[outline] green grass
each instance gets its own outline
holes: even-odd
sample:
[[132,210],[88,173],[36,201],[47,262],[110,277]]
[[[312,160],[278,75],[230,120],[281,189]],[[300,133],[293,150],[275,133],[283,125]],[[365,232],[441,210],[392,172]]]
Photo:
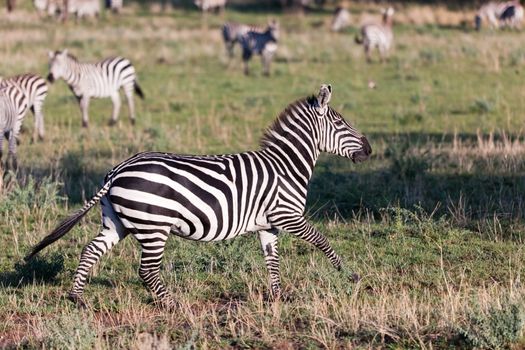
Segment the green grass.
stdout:
[[[90,107],[91,127],[83,130],[77,102],[63,82],[52,84],[45,106],[46,141],[31,144],[32,116],[27,116],[19,150],[18,183],[10,182],[0,199],[0,347],[57,348],[192,348],[346,348],[350,347],[435,348],[522,346],[525,291],[520,278],[524,271],[525,206],[523,110],[524,34],[510,31],[494,33],[402,25],[396,26],[396,48],[388,64],[365,64],[363,50],[353,42],[354,27],[339,35],[328,32],[326,14],[314,13],[304,17],[271,13],[282,22],[283,36],[270,78],[263,77],[259,60],[251,61],[253,76],[243,76],[239,57],[228,63],[218,30],[224,19],[263,24],[268,20],[266,13],[241,11],[204,19],[194,10],[154,15],[138,7],[119,18],[105,17],[98,23],[58,24],[22,11],[1,23],[0,75],[9,75],[32,71],[47,75],[47,51],[64,48],[87,60],[122,54],[133,61],[147,100],[137,102],[137,126],[131,127],[124,104],[118,127],[108,127],[111,100],[93,100]],[[83,223],[27,266],[21,258],[65,216],[93,194],[110,168],[134,153],[147,150],[203,154],[227,153],[256,149],[262,132],[289,102],[316,92],[321,83],[332,83],[334,92],[331,104],[367,136],[375,153],[370,161],[356,165],[345,159],[325,155],[320,159],[309,192],[307,214],[345,260],[343,272],[334,271],[327,260],[312,247],[284,233],[280,244],[284,301],[267,302],[267,274],[257,240],[252,234],[227,242],[200,244],[172,237],[164,261],[163,278],[179,302],[176,311],[158,309],[137,275],[139,247],[131,237],[122,242],[96,267],[85,291],[91,310],[81,312],[65,299],[82,247],[95,236],[100,224],[98,208],[92,211]],[[377,89],[368,89],[369,80],[376,83]]]

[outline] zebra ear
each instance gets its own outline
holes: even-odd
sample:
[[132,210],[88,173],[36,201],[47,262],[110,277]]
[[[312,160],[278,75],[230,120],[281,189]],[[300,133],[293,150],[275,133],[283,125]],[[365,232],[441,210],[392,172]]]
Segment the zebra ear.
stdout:
[[332,90],[332,88],[330,84],[322,84],[317,98],[319,107],[323,109],[327,106],[331,98]]
[[48,55],[49,59],[52,59],[55,55],[56,54],[52,51],[48,51]]

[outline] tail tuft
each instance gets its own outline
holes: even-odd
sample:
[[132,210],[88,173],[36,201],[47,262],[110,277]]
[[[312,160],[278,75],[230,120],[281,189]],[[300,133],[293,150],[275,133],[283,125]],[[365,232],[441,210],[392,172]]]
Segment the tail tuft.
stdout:
[[141,99],[145,99],[145,98],[144,94],[142,90],[136,81],[134,83],[134,88],[135,92]]
[[23,260],[28,261],[43,249],[49,245],[53,243],[69,232],[88,211],[86,210],[81,210],[69,217],[65,220],[54,230],[32,249],[31,253],[27,255]]

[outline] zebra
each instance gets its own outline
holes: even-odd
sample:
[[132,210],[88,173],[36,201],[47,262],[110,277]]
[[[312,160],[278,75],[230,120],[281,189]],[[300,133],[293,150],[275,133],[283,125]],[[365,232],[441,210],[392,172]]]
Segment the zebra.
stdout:
[[135,124],[135,110],[133,98],[133,90],[144,100],[144,95],[138,83],[134,68],[129,60],[125,58],[119,57],[108,58],[95,63],[82,63],[74,56],[68,53],[68,49],[61,51],[49,51],[49,71],[48,80],[51,84],[57,79],[64,79],[79,102],[82,114],[82,127],[88,127],[88,110],[89,102],[91,97],[97,98],[110,97],[113,103],[113,113],[110,121],[110,125],[114,125],[117,121],[121,104],[119,89],[123,88],[128,103],[130,115],[131,123]]
[[242,57],[244,65],[244,71],[245,75],[249,75],[249,69],[248,62],[254,54],[261,55],[263,66],[263,75],[270,75],[270,65],[277,49],[277,45],[280,34],[279,23],[272,19],[264,32],[250,30],[238,39],[242,48]]
[[8,140],[8,155],[6,163],[6,169],[9,169],[9,161],[11,160],[13,168],[16,170],[17,166],[16,147],[17,149],[17,137],[24,117],[28,107],[28,100],[25,93],[15,84],[8,84],[0,87],[0,190],[3,185],[2,181],[3,177],[3,166],[1,161],[3,154],[3,143],[4,135]]
[[489,2],[480,7],[475,16],[475,26],[476,30],[481,30],[482,21],[487,21],[489,25],[492,29],[498,29],[506,26],[513,27],[519,26],[523,20],[524,11],[522,6],[519,1],[508,1],[504,2]]
[[207,12],[213,10],[217,12],[223,11],[225,8],[227,1],[225,0],[194,0],[194,4],[203,12]]
[[123,0],[105,0],[105,5],[106,9],[110,9],[113,13],[120,13],[123,7]]
[[377,48],[380,55],[381,61],[384,61],[387,57],[389,51],[393,43],[393,29],[392,31],[393,21],[394,9],[391,7],[382,11],[383,15],[381,24],[367,24],[361,27],[361,37],[356,36],[354,41],[358,44],[363,44],[367,61],[371,63],[371,51],[373,48]]
[[337,32],[349,26],[351,21],[350,14],[348,10],[343,7],[339,7],[335,10],[334,15],[332,21],[331,30],[335,32]]
[[4,79],[0,77],[0,87],[4,87],[10,85],[16,85],[25,95],[28,104],[27,108],[31,110],[35,119],[33,139],[35,141],[38,139],[42,141],[45,135],[44,125],[43,104],[48,92],[48,87],[44,78],[35,74],[29,73],[6,78]]
[[240,42],[241,37],[249,32],[264,33],[267,29],[264,27],[257,26],[228,22],[223,25],[222,30],[222,34],[224,43],[229,57],[232,58],[234,55],[234,48],[235,44]]
[[322,234],[304,218],[308,185],[320,152],[336,154],[350,159],[355,163],[367,160],[372,151],[368,140],[329,105],[332,93],[331,85],[322,84],[318,94],[298,100],[287,107],[267,130],[262,138],[260,150],[228,155],[196,156],[154,152],[139,153],[116,166],[105,176],[104,185],[78,212],[69,217],[32,249],[25,259],[29,260],[40,251],[70,231],[99,200],[102,207],[102,227],[100,233],[83,250],[68,298],[80,306],[85,306],[82,296],[89,272],[95,263],[117,243],[131,233],[142,247],[139,275],[159,303],[166,306],[172,305],[172,299],[161,281],[159,273],[166,243],[170,233],[186,239],[198,241],[218,241],[230,239],[249,232],[258,232],[269,275],[271,296],[278,298],[281,290],[277,241],[280,231],[286,231],[312,244],[323,252],[336,269],[342,269],[342,260]]

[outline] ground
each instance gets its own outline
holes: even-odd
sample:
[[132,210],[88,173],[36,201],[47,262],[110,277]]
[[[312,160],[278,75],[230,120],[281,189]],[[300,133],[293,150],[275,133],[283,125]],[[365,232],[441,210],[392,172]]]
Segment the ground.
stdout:
[[[3,17],[0,74],[4,76],[31,71],[47,76],[47,51],[66,48],[83,60],[92,61],[115,54],[129,58],[135,66],[146,100],[137,100],[137,125],[131,126],[124,103],[118,125],[110,128],[111,100],[92,100],[90,129],[81,128],[80,112],[74,97],[62,80],[51,85],[45,108],[46,140],[31,143],[33,116],[28,114],[19,148],[20,169],[16,181],[8,181],[0,200],[0,331],[0,347],[55,348],[282,348],[487,348],[524,346],[525,288],[520,281],[525,269],[524,135],[525,93],[522,76],[525,72],[524,33],[511,31],[475,33],[469,26],[396,25],[396,47],[387,63],[366,64],[362,48],[354,43],[355,26],[339,34],[329,33],[329,11],[302,15],[231,10],[219,16],[205,16],[189,9],[156,14],[137,6],[118,17],[106,15],[99,21],[59,24],[49,19],[40,19],[27,8]],[[96,208],[74,230],[28,265],[21,261],[29,249],[96,191],[108,169],[137,152],[154,150],[193,154],[218,154],[257,149],[262,132],[288,103],[316,92],[322,83],[333,84],[332,105],[369,138],[374,153],[370,161],[357,165],[345,159],[325,155],[319,160],[310,189],[306,215],[328,238],[345,263],[342,272],[333,269],[323,255],[304,242],[283,233],[280,243],[284,300],[268,302],[268,278],[257,238],[252,234],[231,241],[205,244],[170,238],[162,276],[178,300],[175,311],[159,309],[137,276],[139,249],[132,237],[125,240],[99,263],[86,288],[87,311],[77,310],[66,298],[82,247],[98,233],[100,209]],[[262,75],[260,60],[252,60],[252,76],[243,76],[239,50],[230,62],[221,41],[220,26],[226,19],[264,25],[270,16],[280,20],[283,33],[270,78]]]

